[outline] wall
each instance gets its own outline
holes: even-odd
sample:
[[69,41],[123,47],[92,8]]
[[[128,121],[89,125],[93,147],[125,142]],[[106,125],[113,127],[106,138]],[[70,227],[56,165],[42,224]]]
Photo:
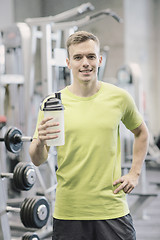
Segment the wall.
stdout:
[[42,15],[41,0],[14,0],[15,12],[15,21],[18,22],[23,21],[27,18],[37,17],[41,17]]
[[41,0],[0,0],[0,29],[10,26],[14,23],[17,22],[24,22],[25,19],[29,17],[38,17],[42,16]]
[[0,29],[2,29],[6,27],[11,25],[14,21],[14,16],[15,18],[14,11],[14,5],[13,0],[0,0]]
[[160,29],[159,25],[160,21],[160,2],[159,0],[155,0],[154,13],[155,11],[155,46],[154,50],[155,56],[155,70],[156,76],[152,83],[155,87],[154,91],[156,92],[155,109],[155,115],[154,115],[156,120],[155,121],[155,134],[156,136],[160,134],[160,66],[159,68],[160,64]]
[[156,135],[160,130],[160,126],[159,122],[160,116],[160,111],[157,107],[157,103],[160,101],[158,96],[160,91],[159,83],[158,79],[159,79],[158,73],[157,71],[159,63],[159,46],[157,42],[157,38],[159,33],[159,16],[158,12],[159,6],[159,1],[141,0],[142,1],[136,0],[124,0],[124,5],[125,13],[124,11],[125,27],[125,62],[127,63],[131,62],[135,62],[139,64],[142,71],[142,78],[144,89],[146,96],[146,111],[147,115],[148,123],[154,135]]

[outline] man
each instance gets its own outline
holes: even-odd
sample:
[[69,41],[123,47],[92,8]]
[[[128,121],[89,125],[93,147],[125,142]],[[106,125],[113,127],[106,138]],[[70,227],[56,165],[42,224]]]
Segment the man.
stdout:
[[[61,91],[62,101],[65,107],[64,115],[65,119],[65,145],[57,147],[58,159],[57,182],[56,199],[54,212],[53,231],[53,239],[56,240],[125,240],[135,240],[136,236],[126,199],[125,194],[131,192],[137,184],[141,171],[142,165],[146,155],[148,143],[148,132],[146,126],[135,105],[133,100],[126,91],[111,84],[102,82],[97,80],[98,69],[102,62],[99,41],[93,34],[83,31],[79,31],[69,37],[67,43],[68,57],[66,61],[69,69],[72,70],[73,78],[73,83],[65,88]],[[44,118],[43,112],[40,110],[36,130],[30,148],[30,155],[33,163],[37,166],[47,160],[48,152],[48,148],[45,141],[48,139],[53,139],[58,137],[58,131],[47,129],[51,126],[58,126],[57,122],[50,124],[51,118]],[[133,159],[131,169],[127,175],[121,177],[121,167],[120,144],[119,127],[121,120],[134,135],[133,154]],[[48,133],[52,133],[53,135],[47,136]]]

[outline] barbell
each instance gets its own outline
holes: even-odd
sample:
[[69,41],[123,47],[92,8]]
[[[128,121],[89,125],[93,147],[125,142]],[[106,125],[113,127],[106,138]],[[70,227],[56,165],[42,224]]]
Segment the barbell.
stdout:
[[35,196],[37,197],[29,198],[25,198],[20,207],[20,208],[13,207],[11,206],[7,206],[5,210],[1,212],[1,215],[5,214],[3,213],[6,212],[13,212],[20,213],[20,217],[21,221],[26,228],[37,228],[39,229],[46,225],[49,215],[49,204],[46,198],[45,197],[41,197]]
[[0,176],[2,178],[8,178],[13,179],[14,184],[17,189],[20,190],[27,191],[31,189],[35,183],[36,179],[36,173],[34,167],[29,163],[23,162],[19,162],[15,167],[13,173],[1,173]]
[[22,240],[40,240],[40,239],[36,233],[26,233],[22,236]]
[[22,136],[22,133],[18,128],[14,127],[9,127],[6,133],[5,134],[4,138],[0,138],[0,142],[5,142],[5,145],[8,151],[9,151],[16,154],[20,152],[22,148],[23,142],[30,142],[32,141],[32,137],[24,136]]

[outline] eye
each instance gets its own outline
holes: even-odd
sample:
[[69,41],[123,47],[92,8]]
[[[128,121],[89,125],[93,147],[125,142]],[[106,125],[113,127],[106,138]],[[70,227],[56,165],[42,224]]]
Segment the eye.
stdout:
[[88,59],[92,60],[96,59],[96,56],[94,55],[90,55],[89,54]]
[[78,55],[79,56],[74,56],[74,60],[80,60],[82,57]]

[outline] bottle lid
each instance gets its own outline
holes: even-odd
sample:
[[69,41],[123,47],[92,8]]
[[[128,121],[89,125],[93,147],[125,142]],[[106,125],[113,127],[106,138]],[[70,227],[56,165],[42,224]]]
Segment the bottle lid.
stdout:
[[[52,96],[48,98],[47,96],[47,100],[44,102],[43,100],[44,104],[43,109],[40,110],[47,111],[53,111],[64,110],[64,107],[61,101],[61,93],[55,93],[55,97]],[[41,106],[40,107],[41,109]]]

